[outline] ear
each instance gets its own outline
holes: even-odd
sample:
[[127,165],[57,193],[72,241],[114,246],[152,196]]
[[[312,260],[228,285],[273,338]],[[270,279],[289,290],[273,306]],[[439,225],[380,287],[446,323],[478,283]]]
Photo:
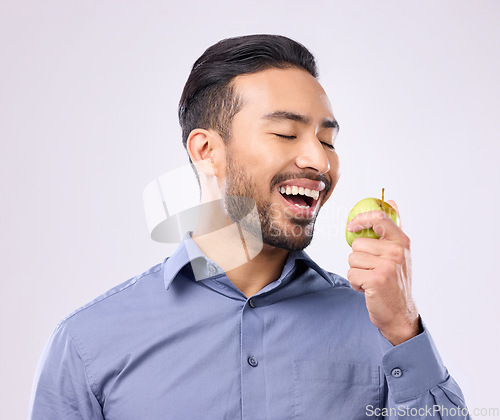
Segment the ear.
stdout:
[[192,161],[196,166],[196,167],[207,173],[205,174],[219,176],[225,162],[224,143],[220,135],[216,132],[212,130],[200,129],[198,128],[191,131],[187,140],[187,150]]

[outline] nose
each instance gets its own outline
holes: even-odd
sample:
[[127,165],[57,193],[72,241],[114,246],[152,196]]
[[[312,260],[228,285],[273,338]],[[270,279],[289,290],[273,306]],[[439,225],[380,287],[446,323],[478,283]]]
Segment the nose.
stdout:
[[300,169],[309,168],[316,170],[321,174],[328,172],[330,169],[330,162],[326,152],[325,147],[315,135],[311,135],[297,147],[300,147],[299,153],[296,159],[296,164]]

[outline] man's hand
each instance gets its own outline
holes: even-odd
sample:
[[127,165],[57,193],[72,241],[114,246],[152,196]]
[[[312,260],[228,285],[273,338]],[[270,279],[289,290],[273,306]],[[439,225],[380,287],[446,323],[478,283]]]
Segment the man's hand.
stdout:
[[[371,320],[389,342],[397,345],[415,336],[421,332],[418,313],[411,294],[411,267],[410,240],[398,226],[383,211],[373,211],[360,214],[353,219],[348,226],[348,230],[355,231],[371,228],[379,235],[380,239],[364,238],[356,238],[352,245],[352,252],[349,257],[350,268],[347,275],[350,284],[356,290],[364,292],[367,309]],[[396,204],[392,201],[386,201],[393,207],[397,210]]]

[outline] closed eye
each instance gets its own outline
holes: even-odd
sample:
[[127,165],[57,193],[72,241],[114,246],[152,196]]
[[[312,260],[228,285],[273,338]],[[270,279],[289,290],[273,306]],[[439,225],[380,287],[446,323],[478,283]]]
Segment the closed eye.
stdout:
[[287,135],[280,134],[278,133],[274,133],[276,136],[281,138],[288,139],[293,140],[291,139],[296,139],[296,136],[292,135],[291,136]]
[[332,150],[335,150],[335,147],[331,144],[325,142],[321,142],[322,144]]
[[[278,137],[285,139],[292,140],[297,138],[297,136],[293,135],[287,135],[276,133],[272,133]],[[325,142],[321,142],[323,145],[332,150],[335,150],[335,147],[331,144]]]

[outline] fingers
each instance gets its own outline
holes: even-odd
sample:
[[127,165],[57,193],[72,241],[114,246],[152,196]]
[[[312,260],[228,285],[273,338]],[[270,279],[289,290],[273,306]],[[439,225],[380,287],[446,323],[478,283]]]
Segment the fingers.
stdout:
[[347,225],[347,230],[354,232],[364,229],[372,228],[382,239],[397,240],[401,238],[404,234],[400,227],[399,228],[385,212],[376,210],[359,214]]
[[379,259],[377,266],[373,269],[369,270],[361,268],[352,267],[348,270],[347,277],[352,287],[356,290],[363,291],[373,297],[375,292],[378,291],[379,295],[390,293],[397,295],[401,292],[401,286],[399,282],[398,271],[399,273],[399,265],[388,259]]
[[397,204],[392,200],[387,200],[386,202],[392,207],[395,209],[398,215],[400,223],[400,228],[402,228],[402,223],[400,213]]
[[348,260],[350,268],[369,269],[374,269],[377,265],[377,256],[373,255],[369,253],[361,252],[354,252],[349,255]]
[[365,274],[365,270],[356,268],[350,268],[348,271],[347,276],[348,280],[351,285],[352,288],[357,291],[364,292],[364,288],[363,288],[366,278]]
[[353,253],[364,253],[379,257],[390,259],[400,264],[405,259],[405,249],[409,249],[409,238],[404,234],[402,241],[386,241],[378,239],[368,238],[356,238],[353,242],[352,247]]
[[398,214],[399,215],[400,215],[398,207],[396,203],[392,200],[388,200],[385,202],[392,206],[396,211]]

